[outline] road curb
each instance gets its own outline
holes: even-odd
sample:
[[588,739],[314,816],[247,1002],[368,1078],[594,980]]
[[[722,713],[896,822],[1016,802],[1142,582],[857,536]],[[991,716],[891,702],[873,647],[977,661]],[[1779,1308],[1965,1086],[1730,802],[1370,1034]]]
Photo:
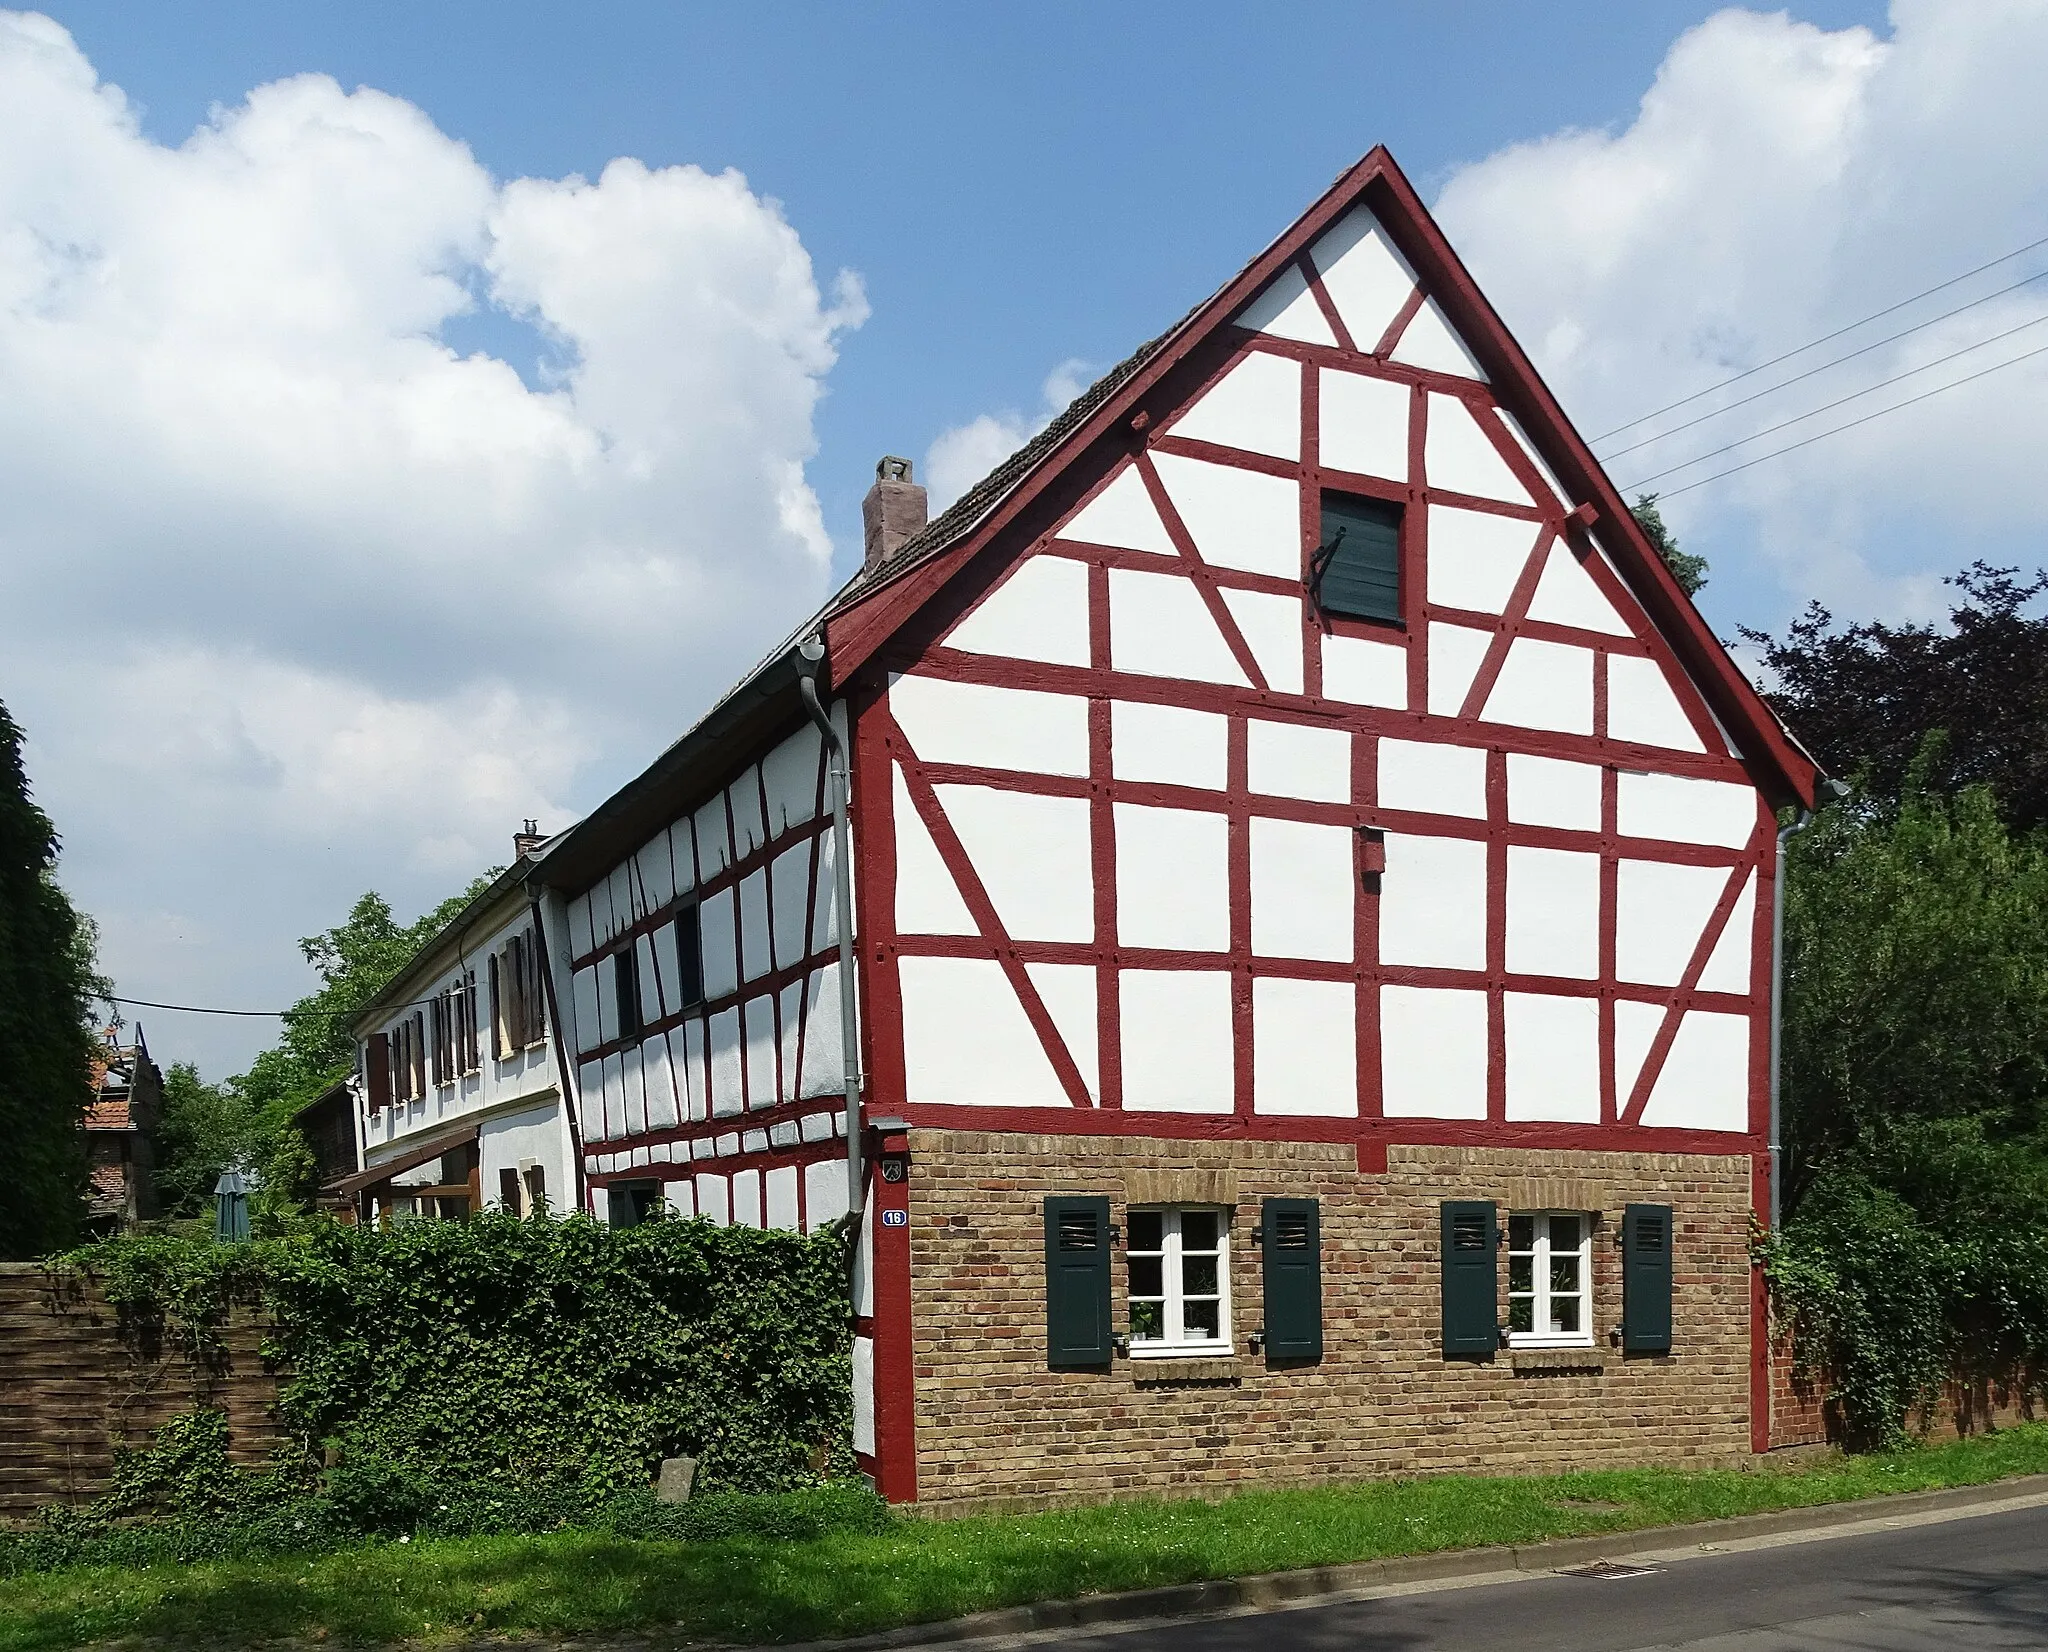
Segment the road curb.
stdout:
[[783,1652],[855,1652],[989,1639],[1055,1630],[1093,1629],[1286,1605],[1418,1583],[1450,1584],[1548,1572],[1595,1561],[1885,1522],[1907,1517],[2048,1496],[2048,1473],[1955,1488],[1900,1494],[1683,1524],[1641,1528],[1520,1545],[1465,1549],[1034,1603],[845,1639],[821,1640],[783,1647]]

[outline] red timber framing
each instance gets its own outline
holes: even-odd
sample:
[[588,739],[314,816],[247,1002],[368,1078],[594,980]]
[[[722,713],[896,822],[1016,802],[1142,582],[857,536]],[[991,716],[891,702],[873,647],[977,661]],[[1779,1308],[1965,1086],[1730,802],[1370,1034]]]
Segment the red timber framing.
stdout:
[[[963,574],[966,589],[983,590],[1016,551],[1068,513],[1132,445],[1130,431],[1152,427],[1189,399],[1191,383],[1213,376],[1215,349],[1235,332],[1229,321],[1283,269],[1299,261],[1326,316],[1334,310],[1306,251],[1355,205],[1371,210],[1492,381],[1492,396],[1529,432],[1573,498],[1565,502],[1590,517],[1661,637],[1753,763],[1753,777],[1773,804],[1811,803],[1818,773],[1743,678],[1642,533],[1614,486],[1460,261],[1387,150],[1377,147],[1342,175],[1318,202],[1243,271],[1180,323],[1129,378],[1077,425],[955,542],[860,597],[831,618],[827,634],[831,679],[835,688],[857,676]],[[1422,303],[1415,294],[1371,354],[1386,375],[1458,394],[1473,384],[1383,360]],[[1313,358],[1320,347],[1273,339],[1268,347]],[[1341,349],[1347,335],[1336,331],[1339,346],[1328,359],[1358,361]]]
[[[645,1020],[636,1033],[590,1043],[569,1058],[577,1069],[621,1058],[653,1039],[693,1023],[702,1024],[690,1071],[674,1064],[676,1125],[652,1127],[644,1098],[636,1111],[629,1089],[623,1131],[587,1140],[584,1157],[593,1190],[612,1180],[644,1180],[664,1171],[677,1180],[692,1174],[691,1147],[738,1131],[764,1138],[761,1147],[747,1146],[746,1167],[766,1169],[844,1155],[844,1139],[767,1143],[770,1136],[815,1115],[837,1116],[837,1087],[824,1096],[796,1099],[812,1016],[824,1014],[837,1037],[838,1002],[810,1003],[810,977],[836,958],[836,945],[816,949],[821,858],[831,830],[822,749],[807,821],[743,851],[730,806],[718,811],[725,841],[719,847],[720,870],[659,906],[649,897],[635,857],[620,863],[630,880],[634,919],[570,960],[572,973],[591,967],[651,936],[685,910],[730,894],[738,907],[738,890],[750,877],[762,876],[767,934],[775,934],[779,914],[770,866],[795,848],[807,851],[801,913],[793,920],[804,940],[802,957],[744,979],[742,919],[733,924],[732,990]],[[763,1001],[774,1020],[770,1074],[757,1074],[742,1041],[740,1091],[726,1107],[715,1102],[711,1024],[719,1016],[744,1014],[745,1006]],[[758,819],[770,818],[767,784],[756,761],[677,813],[696,843],[701,806],[741,783],[756,789]],[[596,1165],[644,1149],[660,1151],[663,1163],[603,1170]],[[675,983],[657,980],[662,1003],[676,999]],[[698,1159],[703,1170],[732,1171],[735,1165]],[[788,1024],[790,989],[798,993],[795,1025]],[[692,1117],[692,1098],[702,1098],[697,1117]],[[657,948],[652,954],[658,977],[662,962]]]
[[[892,670],[976,685],[1085,697],[1090,711],[1088,773],[1065,776],[921,759],[879,692],[860,697],[857,725],[862,958],[869,998],[872,1098],[920,1123],[1197,1137],[1221,1135],[1740,1153],[1761,1146],[1762,1116],[1740,1132],[1645,1129],[1639,1123],[1688,1009],[1752,1017],[1751,1095],[1767,1090],[1768,929],[1775,823],[1761,805],[1743,845],[1720,846],[1623,835],[1617,818],[1617,778],[1624,770],[1753,785],[1751,769],[1731,753],[1689,676],[1670,667],[1652,625],[1470,381],[1409,370],[1416,383],[1461,396],[1539,506],[1520,507],[1411,484],[1403,489],[1405,626],[1323,619],[1304,603],[1303,678],[1313,675],[1316,632],[1332,627],[1409,643],[1412,702],[1427,703],[1419,641],[1436,622],[1489,633],[1484,655],[1453,716],[1340,703],[1271,688],[1222,593],[1233,590],[1299,597],[1303,583],[1205,564],[1144,454],[1135,463],[1175,550],[1170,556],[1044,536],[1030,549],[1086,565],[1090,660],[1086,668],[960,652],[944,640],[995,588],[944,594],[880,657]],[[1359,992],[1361,1080],[1355,1119],[1258,1115],[1252,1099],[1251,983],[1261,978],[1485,990],[1492,1024],[1486,1121],[1385,1118],[1376,1093],[1377,993]],[[1248,842],[1255,818],[1482,842],[1489,856],[1485,967],[1474,970],[1380,963],[1374,883],[1362,865],[1351,959],[1336,961],[1254,955]],[[935,1101],[906,1094],[896,961],[908,957],[990,958],[1001,966],[1067,1095],[1070,1111]],[[1090,805],[1095,934],[1088,942],[1027,941],[1008,933],[937,796],[948,785],[1077,800]],[[1123,1119],[1117,981],[1121,970],[1231,970],[1235,1100],[1228,1116],[1149,1112]],[[1223,951],[1160,950],[1119,943],[1114,808],[1125,803],[1227,816],[1230,941]],[[1597,999],[1603,1028],[1600,1124],[1515,1123],[1507,1119],[1503,1011],[1507,993]],[[1110,661],[1108,576],[1121,568],[1194,572],[1208,612],[1251,685],[1245,688],[1117,672]],[[1600,865],[1599,970],[1590,978],[1515,973],[1506,963],[1506,859],[1516,847],[1597,853]],[[1615,956],[1617,874],[1623,861],[1725,870],[1718,897],[1675,986],[1646,985],[1618,978]],[[1451,608],[1426,602],[1428,506],[1447,505],[1529,523],[1529,550],[1501,614]],[[1224,790],[1117,778],[1109,724],[1112,700],[1207,710],[1230,719]],[[1568,643],[1593,655],[1592,734],[1555,733],[1481,718],[1513,641],[1525,637]],[[1409,812],[1378,803],[1374,737],[1451,742],[1487,752],[1486,812],[1478,817]],[[1246,766],[1251,721],[1341,729],[1353,735],[1352,797],[1340,803],[1252,793]],[[971,935],[899,934],[895,930],[894,824],[886,806],[898,780],[973,918]],[[1598,832],[1515,822],[1508,817],[1506,766],[1510,753],[1561,758],[1599,767],[1603,798]],[[1608,736],[1606,665],[1615,656],[1653,660],[1704,751],[1647,746]],[[1026,970],[1030,964],[1083,964],[1097,970],[1097,1081],[1092,1090]],[[1528,612],[1547,558],[1562,544],[1631,629],[1616,635],[1532,620]],[[1298,464],[1205,445],[1202,458],[1298,480],[1308,502],[1327,484],[1349,492],[1393,492],[1383,480],[1318,467],[1312,435]],[[1748,986],[1740,992],[1702,990],[1701,977],[1746,889],[1755,888]],[[1656,1005],[1660,1024],[1646,1056],[1623,1089],[1613,1064],[1616,1003]],[[1264,338],[1236,343],[1191,394],[1200,394],[1253,351],[1293,354]],[[1151,438],[1153,451],[1179,452],[1196,446],[1167,434]]]
[[[860,1466],[890,1503],[914,1502],[917,1492],[914,1398],[913,1302],[908,1178],[870,1173],[864,1218],[871,1252],[872,1315],[855,1318],[854,1336],[872,1339],[873,1381],[874,1454],[859,1456]],[[867,1131],[865,1160],[871,1169],[890,1161],[908,1165],[908,1133],[899,1118]]]
[[[1384,1173],[1390,1146],[1472,1146],[1747,1157],[1765,1210],[1774,807],[1811,803],[1818,775],[1725,654],[1385,151],[1375,149],[1263,254],[1191,316],[950,543],[864,586],[827,620],[829,679],[852,705],[859,980],[867,1111],[923,1128],[1194,1140],[1257,1139],[1354,1143],[1361,1174]],[[1064,1105],[1002,1105],[912,1093],[906,1065],[903,959],[978,959],[998,966],[1046,1058]],[[1031,940],[1012,933],[943,801],[956,786],[1084,803],[1094,923],[1088,940]],[[1301,598],[1325,489],[1401,506],[1399,624],[1326,617],[1303,601],[1299,683],[1279,680],[1233,610],[1231,596]],[[1228,941],[1205,951],[1121,943],[1116,806],[1174,807],[1224,818]],[[1126,970],[1228,973],[1232,1061],[1227,1109],[1182,1113],[1129,1107],[1119,979]],[[1086,702],[1086,762],[1081,772],[1041,773],[922,756],[893,711],[890,686],[900,673],[989,688],[1040,691]],[[1382,961],[1379,880],[1363,830],[1483,843],[1487,861],[1484,962],[1455,970]],[[1262,956],[1253,949],[1251,843],[1255,819],[1348,828],[1359,856],[1349,958]],[[1483,1117],[1389,1116],[1380,1087],[1380,989],[1457,988],[1485,993],[1490,1033]],[[1355,986],[1358,1080],[1355,1113],[1303,1116],[1256,1110],[1253,985],[1269,978]],[[1300,486],[1302,567],[1292,578],[1205,560],[1158,463],[1167,456],[1283,478]],[[1510,1118],[1503,1021],[1511,993],[1593,1000],[1599,1012],[1598,1118],[1571,1123]],[[1521,973],[1508,967],[1506,868],[1515,849],[1572,850],[1598,859],[1597,969],[1583,978]],[[1179,575],[1190,584],[1246,686],[1141,675],[1112,665],[1111,586],[1119,571]],[[1031,555],[1059,557],[1085,569],[1087,663],[1048,663],[949,646],[949,636]],[[875,1284],[875,1471],[892,1501],[916,1496],[909,1230],[875,1228]],[[1654,1128],[1641,1122],[1689,1010],[1748,1019],[1747,1115],[1739,1129]],[[1719,872],[1718,895],[1674,983],[1624,981],[1617,960],[1618,886],[1625,862]],[[1260,355],[1302,364],[1299,455],[1286,459],[1174,434],[1175,420],[1237,366]],[[1322,456],[1318,368],[1341,368],[1409,388],[1408,460],[1403,481],[1339,469]],[[1116,701],[1208,711],[1228,719],[1222,787],[1211,789],[1118,777],[1112,713]],[[1363,204],[1416,273],[1417,286],[1371,339],[1355,336],[1309,253],[1320,236]],[[1526,525],[1527,551],[1498,613],[1429,600],[1430,507],[1447,507]],[[1717,846],[1624,834],[1618,792],[1630,772],[1737,783],[1759,794],[1746,837]],[[1592,656],[1590,733],[1553,732],[1485,717],[1515,643],[1563,643]],[[1342,730],[1352,737],[1349,797],[1318,801],[1251,793],[1248,746],[1252,721]],[[1485,751],[1484,809],[1464,816],[1406,811],[1380,801],[1378,750],[1385,739],[1456,744]],[[1433,401],[1460,403],[1533,504],[1430,487],[1426,454]],[[1509,818],[1509,756],[1562,758],[1599,769],[1598,823],[1568,829]],[[907,816],[929,841],[968,915],[966,933],[898,932],[898,828]],[[1407,703],[1401,710],[1329,699],[1321,670],[1326,634],[1405,647]],[[1700,749],[1641,744],[1610,731],[1612,662],[1653,663]],[[1164,545],[1146,551],[1062,537],[1061,526],[1126,474],[1135,476],[1164,530]],[[1231,319],[1290,265],[1300,274],[1334,346],[1245,331]],[[1534,615],[1538,587],[1553,551],[1570,557],[1624,623],[1600,633]],[[1430,301],[1482,366],[1488,382],[1391,360]],[[1434,625],[1486,634],[1482,653],[1453,705],[1431,712],[1426,642]],[[1030,972],[1054,964],[1094,971],[1093,1052],[1055,1017]],[[1702,976],[1748,891],[1749,967],[1744,991],[1705,991]],[[1617,1017],[1631,1004],[1655,1009],[1655,1031],[1634,1070],[1617,1070]],[[906,1209],[907,1186],[870,1179],[871,1210]],[[1758,1385],[1752,1410],[1767,1441],[1766,1392]],[[1498,414],[1511,416],[1543,459],[1537,463]]]

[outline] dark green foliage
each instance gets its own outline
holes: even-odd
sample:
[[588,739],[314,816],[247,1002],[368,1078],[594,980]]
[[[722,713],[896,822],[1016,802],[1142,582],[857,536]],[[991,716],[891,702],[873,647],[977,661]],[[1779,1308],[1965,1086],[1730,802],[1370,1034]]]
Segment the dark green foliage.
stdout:
[[1934,1121],[1978,1120],[1985,1139],[2042,1141],[2048,1122],[2048,854],[2037,840],[2013,838],[1981,787],[1946,799],[1912,780],[1894,808],[1829,808],[1791,842],[1788,857],[1783,1094],[1788,1201],[1793,1205],[1814,1173],[1846,1158],[1884,1175],[1924,1163],[1927,1175],[1941,1173],[1907,1144],[1938,1146],[1942,1138],[1917,1134]]
[[1965,1394],[1997,1391],[2012,1399],[2041,1396],[2048,1358],[2048,1213],[2038,1201],[1986,1226],[1950,1225],[1954,1212],[1926,1216],[1857,1169],[1843,1167],[1820,1176],[1782,1236],[1761,1247],[1778,1309],[1794,1323],[1801,1360],[1829,1376],[1853,1445],[1899,1444],[1914,1411],[1933,1405],[1945,1385],[1958,1385]]
[[2008,822],[2019,832],[2048,824],[2048,615],[2030,611],[2048,591],[2048,574],[2021,582],[2016,569],[1977,564],[1946,581],[1958,592],[1946,626],[1866,623],[1837,628],[1832,613],[1814,602],[1781,639],[1744,628],[1742,635],[1759,649],[1776,685],[1767,698],[1832,774],[1860,774],[1864,797],[1889,806],[1904,795],[1928,734],[1943,730],[1947,739],[1921,780],[1946,794],[1976,783],[1989,786]]
[[[288,1468],[241,1470],[228,1463],[226,1422],[218,1412],[197,1411],[166,1425],[149,1447],[123,1456],[115,1490],[82,1511],[52,1505],[31,1527],[0,1531],[0,1577],[85,1565],[149,1566],[333,1552],[369,1542],[586,1531],[637,1541],[799,1543],[839,1534],[876,1535],[892,1524],[887,1506],[863,1484],[838,1481],[780,1493],[712,1492],[682,1504],[664,1504],[645,1488],[594,1498],[558,1481],[513,1485],[471,1479],[430,1477],[378,1460],[341,1464],[318,1477]],[[160,1516],[139,1522],[125,1518],[140,1513]]]
[[381,1230],[324,1224],[264,1252],[264,1292],[291,1375],[284,1409],[306,1441],[442,1474],[453,1464],[484,1480],[569,1479],[600,1493],[646,1484],[661,1457],[695,1455],[706,1486],[780,1491],[809,1482],[817,1446],[850,1472],[850,1338],[842,1239],[656,1218],[620,1232],[586,1219],[529,1221],[490,1211],[460,1223],[414,1223]]
[[32,1259],[76,1242],[82,1218],[87,1166],[82,1114],[91,1096],[91,995],[105,989],[92,972],[92,932],[54,880],[59,841],[48,818],[32,801],[22,758],[22,731],[0,704],[0,1142],[5,1142],[6,1186],[0,1201],[0,1259]]
[[2015,839],[1983,786],[1945,798],[1929,786],[1942,752],[1932,740],[1895,797],[1827,810],[1789,846],[1783,1089],[1787,1224],[1762,1249],[1779,1312],[1792,1318],[1802,1359],[1830,1377],[1853,1441],[1891,1443],[1943,1385],[2041,1395],[2048,1370],[2048,923],[2048,848],[2037,835]]
[[256,1056],[248,1071],[219,1085],[204,1083],[190,1064],[175,1064],[166,1079],[161,1131],[160,1194],[167,1217],[211,1217],[214,1184],[223,1171],[237,1167],[255,1170],[259,1184],[254,1211],[259,1231],[278,1232],[301,1211],[313,1192],[316,1171],[310,1150],[292,1118],[300,1109],[353,1068],[353,1015],[495,878],[495,868],[409,925],[399,925],[383,897],[370,891],[357,900],[343,924],[299,942],[300,952],[320,975],[321,985],[284,1014],[278,1043]]
[[335,1453],[364,1508],[395,1485],[387,1470],[427,1483],[474,1482],[502,1497],[553,1485],[586,1502],[647,1484],[662,1457],[694,1455],[705,1490],[785,1491],[816,1483],[820,1470],[851,1472],[850,1341],[843,1232],[798,1234],[657,1218],[620,1232],[584,1218],[521,1220],[492,1210],[460,1223],[410,1223],[379,1229],[313,1221],[291,1236],[235,1245],[157,1236],[105,1241],[70,1260],[94,1275],[131,1336],[181,1344],[206,1358],[231,1303],[261,1303],[272,1324],[267,1348],[288,1373],[280,1405],[304,1461]]
[[167,1218],[211,1217],[216,1183],[223,1170],[240,1163],[256,1161],[257,1111],[234,1087],[205,1083],[190,1062],[177,1062],[166,1073],[157,1149],[156,1184],[162,1214]]
[[1665,523],[1657,506],[1658,494],[1644,493],[1639,495],[1631,513],[1687,596],[1696,596],[1706,583],[1709,566],[1706,558],[1683,551]]

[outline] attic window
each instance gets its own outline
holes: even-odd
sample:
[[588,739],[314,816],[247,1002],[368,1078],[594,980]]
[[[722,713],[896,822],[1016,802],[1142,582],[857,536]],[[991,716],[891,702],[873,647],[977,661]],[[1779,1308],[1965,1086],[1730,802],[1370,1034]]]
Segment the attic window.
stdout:
[[1399,551],[1400,507],[1383,501],[1327,491],[1322,496],[1319,546],[1310,563],[1308,587],[1311,598],[1324,615],[1399,622],[1401,615]]

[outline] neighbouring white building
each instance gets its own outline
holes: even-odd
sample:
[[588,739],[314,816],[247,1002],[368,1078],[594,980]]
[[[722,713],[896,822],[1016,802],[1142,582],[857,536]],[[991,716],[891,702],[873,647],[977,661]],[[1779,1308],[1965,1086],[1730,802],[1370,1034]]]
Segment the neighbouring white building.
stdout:
[[390,1214],[454,1217],[492,1204],[524,1214],[540,1206],[573,1210],[579,1202],[575,1127],[560,1069],[547,987],[545,941],[525,884],[542,842],[531,832],[515,838],[515,862],[435,936],[357,1017],[363,1168],[341,1184],[367,1220]]

